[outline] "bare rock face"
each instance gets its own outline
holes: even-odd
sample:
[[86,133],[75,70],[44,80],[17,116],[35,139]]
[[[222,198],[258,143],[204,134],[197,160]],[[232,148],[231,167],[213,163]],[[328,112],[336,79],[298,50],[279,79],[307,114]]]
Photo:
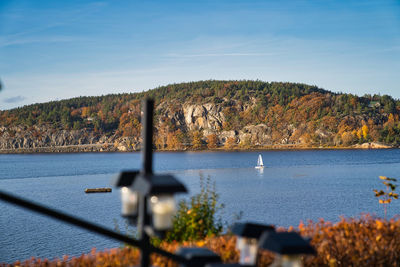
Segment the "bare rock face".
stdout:
[[227,139],[231,137],[234,138],[237,136],[237,132],[233,130],[229,131],[223,131],[218,135],[220,136],[218,136],[221,143],[224,144],[227,140]]
[[114,144],[114,147],[116,147],[118,151],[125,152],[127,151],[138,150],[140,147],[139,143],[138,143],[136,138],[130,137],[121,137],[116,140]]
[[[90,145],[99,143],[99,136],[92,131],[87,129],[77,130],[60,130],[58,131],[51,128],[47,128],[46,126],[35,126],[30,128],[18,127],[9,128],[3,127],[0,132],[0,149],[6,150],[15,149],[25,149],[47,147],[56,147],[80,145]],[[106,143],[106,136],[102,143]]]
[[190,130],[207,129],[214,130],[218,130],[222,127],[222,123],[226,120],[222,112],[222,108],[220,106],[209,103],[202,105],[183,105],[182,109],[183,111],[186,126]]
[[255,145],[263,145],[271,143],[271,129],[264,124],[259,124],[257,125],[250,125],[246,126],[240,131],[239,132],[239,140],[242,141],[250,142]]
[[[198,131],[202,132],[204,141],[210,134],[216,134],[220,144],[224,144],[229,137],[235,137],[238,143],[260,146],[278,144],[300,144],[306,142],[302,135],[302,129],[297,128],[292,124],[280,125],[278,129],[272,129],[265,124],[251,125],[247,125],[240,129],[236,129],[228,131],[222,131],[226,118],[223,111],[224,107],[223,104],[206,103],[204,104],[186,104],[170,103],[162,102],[157,108],[159,114],[161,114],[159,123],[166,120],[173,124],[183,132]],[[316,129],[315,135],[322,140],[332,138],[332,133],[324,129]],[[258,103],[253,102],[243,105],[232,102],[238,112],[242,112],[252,108]],[[225,101],[230,102],[226,98]]]

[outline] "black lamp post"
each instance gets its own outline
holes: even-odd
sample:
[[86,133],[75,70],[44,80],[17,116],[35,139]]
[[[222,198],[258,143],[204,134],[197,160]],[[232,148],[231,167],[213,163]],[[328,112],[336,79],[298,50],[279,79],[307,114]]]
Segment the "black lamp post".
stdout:
[[[139,240],[144,248],[149,247],[150,243],[150,236],[156,235],[161,236],[168,230],[172,228],[172,224],[176,209],[176,204],[174,198],[174,194],[187,192],[184,185],[171,175],[159,175],[153,174],[152,166],[153,146],[152,142],[153,132],[153,117],[154,101],[147,99],[142,102],[143,107],[142,112],[142,161],[143,163],[141,171],[132,171],[122,172],[115,181],[114,185],[121,188],[122,216],[127,217],[131,223],[137,224],[137,228],[139,236]],[[141,257],[141,266],[149,266],[149,254],[147,249],[143,249]]]
[[314,254],[316,253],[313,247],[297,233],[293,232],[265,232],[261,237],[259,242],[260,248],[268,250],[275,253],[276,257],[273,266],[292,267],[299,267],[303,266],[302,261],[302,255],[309,254]]

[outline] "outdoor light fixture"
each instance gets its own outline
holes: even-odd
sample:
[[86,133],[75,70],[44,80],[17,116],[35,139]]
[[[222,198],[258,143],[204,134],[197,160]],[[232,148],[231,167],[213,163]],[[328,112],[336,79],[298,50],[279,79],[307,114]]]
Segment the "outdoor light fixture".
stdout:
[[207,264],[203,267],[240,267],[243,266],[237,263],[210,263],[212,264]]
[[121,209],[122,216],[127,217],[136,217],[138,212],[138,196],[137,192],[132,191],[129,187],[122,187],[121,190],[121,195],[122,211]]
[[171,229],[174,215],[175,215],[176,209],[175,199],[174,199],[173,195],[154,195],[150,197],[150,199],[152,216],[153,220],[152,220],[154,228],[158,230],[164,230]]
[[180,264],[179,267],[201,267],[208,266],[205,264],[210,263],[220,263],[222,262],[221,258],[217,254],[210,250],[206,248],[190,247],[182,247],[177,251],[177,255],[183,256],[186,259],[190,261],[190,265],[188,265]]
[[164,231],[172,228],[173,217],[174,217],[176,210],[176,203],[174,198],[174,194],[179,193],[187,192],[187,191],[184,185],[171,175],[156,175],[152,174],[148,175],[144,174],[139,174],[132,187],[132,191],[137,191],[140,195],[145,197],[148,203],[146,212],[152,217],[152,225],[155,231]]
[[259,242],[260,248],[268,250],[273,252],[277,254],[273,266],[292,267],[299,267],[303,266],[302,261],[302,255],[307,254],[315,254],[315,251],[313,247],[297,233],[293,232],[265,232],[261,237]]
[[237,223],[233,226],[232,231],[233,233],[238,236],[237,240],[236,247],[240,252],[239,264],[243,265],[252,266],[256,264],[258,249],[258,240],[263,233],[264,232],[269,232],[274,231],[274,227],[270,225],[266,225],[251,223]]
[[113,185],[120,188],[121,198],[121,210],[122,216],[132,219],[136,218],[138,214],[138,199],[139,201],[138,193],[134,191],[130,188],[139,172],[140,171],[124,171],[119,174],[114,180]]

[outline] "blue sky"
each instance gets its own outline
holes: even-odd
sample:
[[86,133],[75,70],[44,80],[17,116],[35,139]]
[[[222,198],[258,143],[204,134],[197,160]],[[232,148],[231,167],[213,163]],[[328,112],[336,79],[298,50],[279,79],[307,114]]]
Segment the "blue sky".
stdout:
[[400,99],[400,1],[310,1],[223,1],[49,1],[0,0],[0,78],[4,87],[0,95],[0,109],[7,109],[33,103],[80,96],[142,91],[171,83],[212,79],[257,79],[265,81],[278,81],[301,82],[315,85],[331,91],[358,94],[372,93],[388,94]]

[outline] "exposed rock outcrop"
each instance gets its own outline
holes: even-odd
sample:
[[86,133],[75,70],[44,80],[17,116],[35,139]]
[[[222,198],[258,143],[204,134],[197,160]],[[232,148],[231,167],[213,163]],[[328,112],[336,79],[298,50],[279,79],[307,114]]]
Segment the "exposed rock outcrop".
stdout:
[[[309,144],[311,137],[307,124],[294,125],[289,123],[272,126],[262,123],[251,125],[237,126],[244,124],[237,123],[234,129],[225,126],[229,123],[227,116],[232,115],[226,112],[231,106],[238,112],[245,113],[252,110],[256,103],[251,101],[247,104],[240,104],[234,101],[226,101],[220,104],[208,103],[203,104],[171,102],[164,101],[155,108],[158,118],[158,124],[155,128],[160,128],[163,123],[168,122],[169,127],[173,127],[188,135],[196,130],[202,134],[204,142],[210,134],[216,134],[219,145],[223,145],[230,137],[235,138],[235,142],[240,145],[256,147],[273,146],[277,144],[287,146]],[[110,134],[101,134],[89,128],[78,130],[56,129],[50,125],[36,125],[32,127],[20,126],[9,127],[0,126],[0,152],[50,152],[105,151],[129,151],[140,150],[141,136],[122,136],[118,132]],[[322,125],[312,129],[313,138],[322,143],[334,143],[334,133]],[[384,144],[368,143],[354,147],[361,148],[388,148]],[[158,134],[166,134],[160,130]],[[354,124],[360,123],[354,120]],[[360,121],[366,118],[359,118]]]
[[370,143],[366,143],[354,145],[354,148],[371,149],[384,149],[391,148],[390,146],[380,143],[372,142]]

